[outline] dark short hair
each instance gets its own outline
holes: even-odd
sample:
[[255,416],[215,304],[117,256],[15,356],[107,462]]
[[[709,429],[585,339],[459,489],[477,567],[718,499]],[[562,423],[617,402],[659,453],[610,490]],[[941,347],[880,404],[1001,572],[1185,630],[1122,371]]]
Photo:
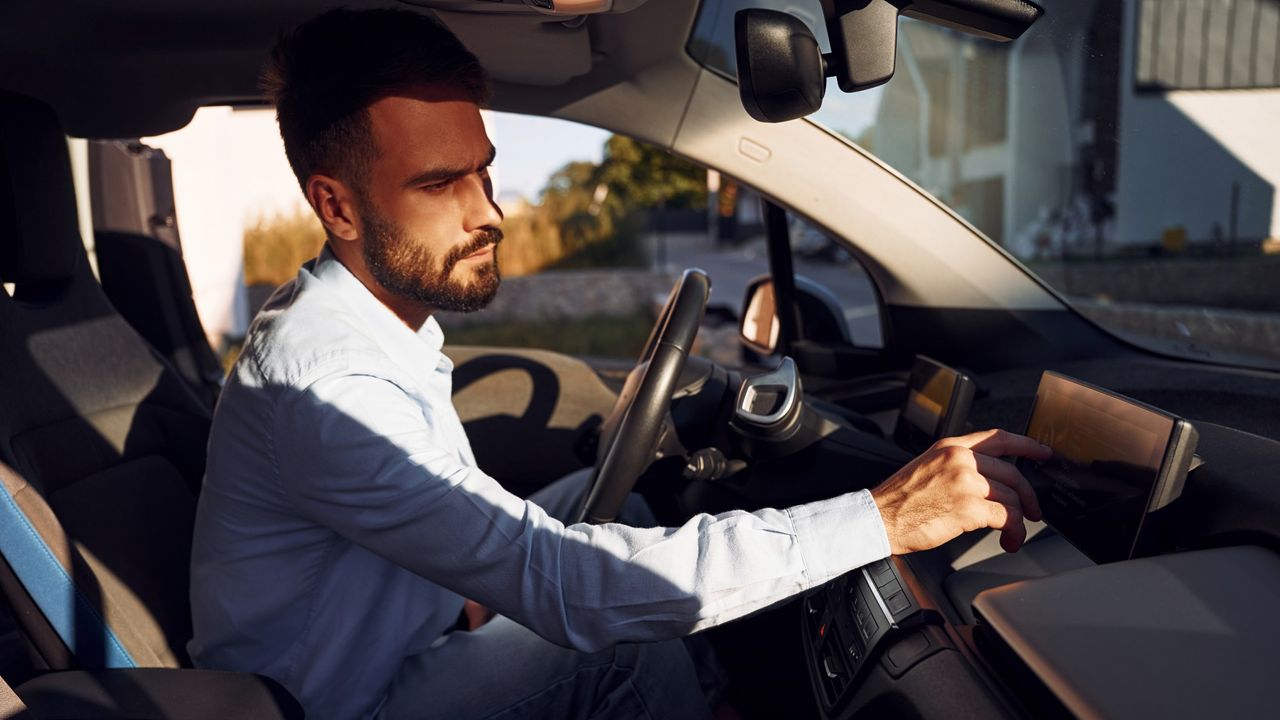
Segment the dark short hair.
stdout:
[[277,119],[289,162],[304,192],[307,179],[317,172],[328,172],[361,192],[369,169],[378,152],[366,110],[371,104],[397,90],[424,83],[454,86],[479,105],[487,101],[487,81],[479,62],[448,29],[432,17],[404,9],[378,9],[359,11],[336,9],[324,13],[281,35],[261,72],[261,87],[277,108]]

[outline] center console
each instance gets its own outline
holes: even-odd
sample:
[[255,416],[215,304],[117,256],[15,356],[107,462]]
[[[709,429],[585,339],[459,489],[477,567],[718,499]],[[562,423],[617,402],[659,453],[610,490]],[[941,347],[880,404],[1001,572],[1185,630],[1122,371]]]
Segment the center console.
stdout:
[[[1179,497],[1188,472],[1194,465],[1198,432],[1181,417],[1057,373],[1043,373],[1024,433],[1052,449],[1053,456],[1041,462],[1020,461],[1017,465],[1037,493],[1049,528],[1015,556],[1000,553],[963,571],[941,551],[908,561],[896,556],[859,568],[807,593],[802,604],[804,650],[813,692],[822,716],[827,719],[912,714],[886,698],[969,697],[968,708],[982,707],[982,698],[993,698],[976,670],[953,671],[958,667],[973,668],[1004,656],[990,648],[1018,656],[1001,674],[1022,672],[1031,646],[1080,678],[1088,678],[1098,657],[1079,651],[1072,631],[1042,649],[1045,623],[1064,608],[1060,577],[1085,586],[1088,579],[1120,577],[1099,568],[1160,552],[1166,547],[1159,532],[1163,512]],[[894,440],[913,452],[964,427],[975,384],[970,377],[926,358],[918,358]],[[1029,614],[1026,596],[1006,589],[1041,583],[1036,614]],[[973,639],[984,623],[999,629],[999,640],[978,648]],[[1002,701],[979,712],[983,716],[1019,715]],[[1111,600],[1101,586],[1090,584],[1104,606]],[[1052,714],[1075,706],[1054,700]],[[925,686],[927,695],[906,692],[912,687]],[[975,546],[977,535],[957,539]],[[1096,678],[1073,685],[1100,685]]]
[[[826,717],[836,717],[848,704],[849,698],[872,666],[888,648],[913,630],[929,624],[940,625],[943,618],[922,591],[901,558],[890,558],[870,564],[843,576],[809,593],[803,600],[804,638],[810,673],[820,708]],[[894,658],[894,668],[903,671],[942,646],[926,642]]]

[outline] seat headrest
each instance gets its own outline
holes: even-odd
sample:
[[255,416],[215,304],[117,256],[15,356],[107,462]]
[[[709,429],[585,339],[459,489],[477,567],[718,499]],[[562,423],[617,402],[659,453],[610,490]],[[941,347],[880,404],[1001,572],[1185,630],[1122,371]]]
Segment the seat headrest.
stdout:
[[66,138],[52,109],[40,101],[0,89],[0,281],[21,284],[65,280],[72,276],[84,251],[78,223],[76,199]]

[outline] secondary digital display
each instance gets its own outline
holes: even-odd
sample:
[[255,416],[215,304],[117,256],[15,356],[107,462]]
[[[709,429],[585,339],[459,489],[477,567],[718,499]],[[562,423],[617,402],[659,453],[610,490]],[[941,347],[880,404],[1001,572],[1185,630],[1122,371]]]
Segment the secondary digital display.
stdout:
[[1053,373],[1043,374],[1026,434],[1051,448],[1055,454],[1044,463],[1021,459],[1018,464],[1037,494],[1046,521],[1098,564],[1130,558],[1173,436],[1177,418]]
[[951,400],[956,380],[955,374],[941,367],[918,364],[912,376],[908,392],[908,396],[902,411],[902,418],[930,437],[934,437]]
[[899,445],[911,451],[922,451],[938,439],[961,431],[973,394],[973,381],[955,370],[923,356],[918,356],[911,372],[906,400],[900,412],[894,436]]

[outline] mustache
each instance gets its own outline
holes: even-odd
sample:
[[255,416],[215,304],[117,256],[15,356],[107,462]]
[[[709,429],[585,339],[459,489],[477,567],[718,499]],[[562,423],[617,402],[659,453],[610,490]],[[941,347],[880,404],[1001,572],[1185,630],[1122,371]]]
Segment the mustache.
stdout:
[[450,249],[444,259],[443,268],[446,272],[462,259],[481,250],[490,245],[497,246],[504,238],[503,232],[497,228],[485,228],[476,232],[468,242]]

